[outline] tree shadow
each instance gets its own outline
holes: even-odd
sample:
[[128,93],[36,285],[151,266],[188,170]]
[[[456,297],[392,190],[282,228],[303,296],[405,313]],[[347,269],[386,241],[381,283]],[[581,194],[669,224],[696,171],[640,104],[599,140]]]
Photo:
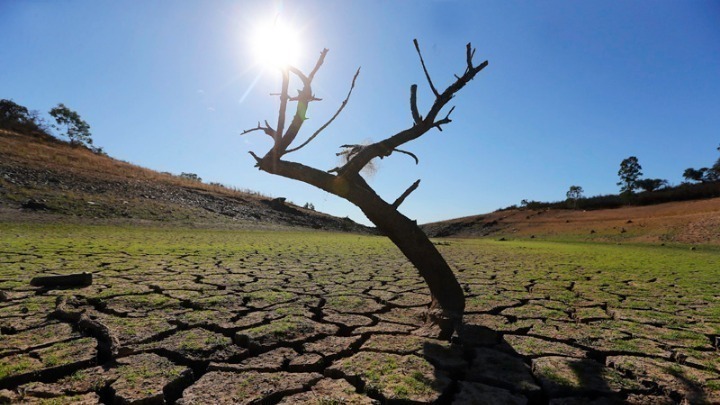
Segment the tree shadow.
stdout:
[[[465,324],[453,338],[450,347],[427,341],[423,347],[423,354],[435,367],[436,379],[451,377],[453,383],[443,395],[440,403],[496,404],[546,404],[555,399],[559,405],[590,404],[601,405],[606,404],[625,403],[628,396],[634,394],[647,397],[645,403],[650,403],[654,400],[667,399],[670,404],[685,399],[678,393],[669,395],[656,386],[641,385],[633,377],[628,377],[592,358],[578,358],[551,353],[528,356],[520,353],[504,338],[502,333],[481,325]],[[673,376],[687,388],[687,399],[693,403],[707,403],[707,399],[696,383],[679,374]]]

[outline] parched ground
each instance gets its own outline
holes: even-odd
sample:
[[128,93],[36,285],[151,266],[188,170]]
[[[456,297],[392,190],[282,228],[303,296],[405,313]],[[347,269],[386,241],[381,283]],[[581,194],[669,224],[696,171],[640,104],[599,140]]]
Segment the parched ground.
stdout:
[[[450,343],[416,335],[430,296],[416,272],[386,238],[317,232],[255,232],[0,223],[0,403],[158,403],[199,404],[222,403],[339,404],[401,403],[510,404],[659,404],[720,402],[720,251],[710,247],[700,248],[540,242],[500,242],[484,240],[438,241],[438,246],[458,275],[467,295],[466,329]],[[33,276],[84,272],[93,273],[94,283],[86,288],[44,290],[28,285]]]

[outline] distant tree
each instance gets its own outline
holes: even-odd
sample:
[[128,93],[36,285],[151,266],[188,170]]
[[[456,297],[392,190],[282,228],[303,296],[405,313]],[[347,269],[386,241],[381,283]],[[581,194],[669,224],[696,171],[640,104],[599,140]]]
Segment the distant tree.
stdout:
[[693,168],[687,168],[683,173],[683,177],[687,180],[693,182],[705,182],[705,176],[708,168],[695,169]]
[[616,184],[622,188],[620,190],[622,194],[632,194],[638,187],[637,181],[642,174],[642,168],[638,162],[638,158],[634,156],[630,156],[622,161],[618,173],[621,181]]
[[571,186],[566,194],[566,196],[569,201],[573,201],[573,208],[577,208],[577,204],[578,200],[582,198],[583,196],[584,189],[580,186],[572,185],[574,186]]
[[314,205],[311,203],[308,202],[304,204],[303,208],[314,211],[315,209]]
[[527,199],[523,199],[522,201],[521,199],[520,206],[523,208],[527,207],[529,202],[528,201]]
[[7,99],[2,99],[0,102],[0,128],[17,131],[37,131],[47,133],[44,121],[39,117],[37,111],[30,111],[25,107]]
[[93,143],[89,124],[82,119],[78,113],[65,106],[63,103],[60,103],[48,112],[55,119],[56,123],[53,127],[59,131],[65,131],[60,134],[69,139],[71,144],[80,145],[91,147]]
[[200,178],[197,174],[193,173],[188,173],[182,172],[179,177],[193,181],[202,182],[202,178]]
[[644,191],[651,192],[668,186],[668,181],[663,179],[641,179],[637,181],[637,186]]
[[[708,173],[706,176],[709,181],[713,181],[714,182],[720,181],[720,159],[719,157],[710,169],[709,167]],[[718,146],[716,150],[720,151],[720,146]]]
[[[683,177],[687,180],[691,182],[702,182],[700,183],[716,182],[720,181],[720,158],[718,158],[716,162],[710,168],[706,167],[700,168],[701,169],[687,168],[683,173]],[[720,151],[720,146],[718,146],[716,150]]]

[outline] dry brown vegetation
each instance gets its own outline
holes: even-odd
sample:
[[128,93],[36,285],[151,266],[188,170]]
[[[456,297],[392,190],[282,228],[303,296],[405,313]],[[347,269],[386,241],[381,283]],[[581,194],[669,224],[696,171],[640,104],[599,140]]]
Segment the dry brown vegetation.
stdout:
[[49,170],[64,171],[84,175],[91,169],[94,175],[107,181],[131,179],[165,183],[177,186],[194,188],[200,190],[252,198],[256,195],[191,180],[170,174],[159,172],[93,152],[82,146],[72,146],[65,142],[44,137],[26,135],[0,129],[0,149],[5,163],[13,162],[18,164],[29,165]]
[[27,135],[0,130],[0,209],[4,217],[19,216],[18,220],[25,220],[29,211],[41,211],[44,217],[48,214],[86,218],[117,219],[132,221],[162,221],[197,225],[202,224],[233,226],[248,228],[287,226],[338,230],[369,231],[349,220],[338,218],[303,208],[288,202],[275,201],[258,193],[244,192],[217,185],[207,184],[166,173],[161,173],[93,152],[81,146],[75,146],[47,137]]
[[531,237],[570,240],[621,242],[705,244],[716,245],[720,244],[720,198],[702,200],[675,202],[656,205],[587,211],[553,209],[543,210],[521,209],[498,211],[488,214],[461,218],[423,225],[424,230],[432,236],[454,236],[463,237],[488,236],[510,238],[527,238]]

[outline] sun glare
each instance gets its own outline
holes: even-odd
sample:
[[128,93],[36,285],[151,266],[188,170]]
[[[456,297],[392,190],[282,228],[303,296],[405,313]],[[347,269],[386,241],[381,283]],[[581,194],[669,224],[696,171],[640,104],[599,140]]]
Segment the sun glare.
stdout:
[[268,67],[279,68],[297,64],[300,53],[300,48],[298,38],[298,33],[290,27],[281,23],[277,19],[275,22],[258,26],[252,39],[253,50],[258,62]]

